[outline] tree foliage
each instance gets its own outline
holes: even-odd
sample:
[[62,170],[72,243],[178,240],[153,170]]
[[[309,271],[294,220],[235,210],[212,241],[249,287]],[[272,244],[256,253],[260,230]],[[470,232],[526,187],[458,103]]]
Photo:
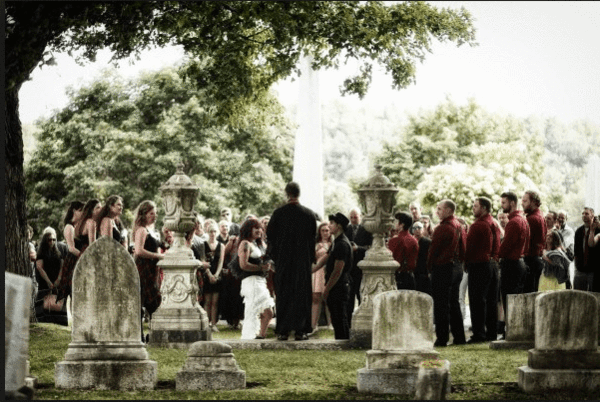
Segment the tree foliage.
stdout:
[[126,210],[132,210],[144,199],[154,200],[161,205],[159,188],[175,171],[175,165],[183,160],[186,172],[201,188],[196,210],[208,216],[217,217],[222,206],[231,206],[235,212],[262,214],[270,212],[281,199],[281,189],[290,178],[293,140],[290,128],[283,116],[283,110],[276,98],[267,93],[245,108],[245,114],[234,116],[238,124],[234,127],[219,123],[215,116],[214,100],[206,92],[186,84],[176,68],[167,68],[158,72],[146,73],[133,80],[125,81],[113,70],[109,70],[90,84],[75,91],[71,89],[69,105],[41,124],[37,139],[38,147],[25,171],[29,219],[38,230],[47,225],[57,225],[66,203],[71,200],[96,197],[102,200],[112,194],[123,195]]
[[487,113],[472,99],[465,105],[456,105],[450,98],[435,109],[411,116],[407,125],[396,140],[388,142],[376,159],[382,166],[382,170],[400,189],[396,207],[405,209],[412,200],[420,198],[424,207],[433,209],[437,202],[444,198],[450,198],[457,202],[457,214],[470,217],[473,197],[484,194],[495,200],[502,191],[512,190],[519,192],[530,188],[541,189],[544,167],[542,163],[544,152],[542,131],[529,120],[520,120],[510,116],[498,116]]
[[379,2],[246,2],[198,2],[156,1],[118,2],[6,1],[5,6],[5,109],[7,138],[6,145],[6,266],[10,272],[28,274],[22,130],[18,116],[18,90],[38,65],[53,63],[52,51],[79,51],[83,60],[93,60],[98,49],[107,48],[113,50],[115,59],[126,57],[150,46],[181,44],[189,54],[198,60],[206,60],[205,66],[190,64],[186,74],[198,87],[206,90],[217,103],[217,116],[227,121],[229,117],[243,115],[240,110],[267,91],[271,84],[294,73],[298,59],[304,52],[313,55],[315,67],[336,67],[343,57],[359,59],[362,65],[360,74],[344,82],[344,91],[362,96],[368,87],[372,63],[381,64],[391,76],[394,88],[404,88],[414,81],[416,62],[421,61],[434,40],[473,44],[475,32],[470,14],[463,7],[459,10],[439,9],[424,2],[406,2],[390,4]]

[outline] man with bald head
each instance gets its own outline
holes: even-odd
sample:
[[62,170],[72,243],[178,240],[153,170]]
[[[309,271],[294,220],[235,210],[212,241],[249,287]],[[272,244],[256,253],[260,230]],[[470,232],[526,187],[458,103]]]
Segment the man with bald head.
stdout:
[[459,300],[459,289],[463,274],[463,264],[465,256],[465,250],[466,234],[462,226],[453,214],[457,205],[451,200],[441,200],[437,206],[436,213],[441,221],[434,231],[428,254],[427,266],[431,276],[432,295],[434,302],[434,318],[436,334],[436,340],[433,346],[442,347],[446,346],[449,339],[449,326],[454,339],[453,344],[458,345],[466,343],[462,315]]

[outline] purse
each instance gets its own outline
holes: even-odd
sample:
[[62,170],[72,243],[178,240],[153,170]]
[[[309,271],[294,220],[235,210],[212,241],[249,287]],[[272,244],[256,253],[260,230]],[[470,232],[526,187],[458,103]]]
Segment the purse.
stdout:
[[62,299],[57,302],[56,297],[57,299],[57,294],[48,293],[50,294],[45,295],[43,301],[43,309],[45,310],[59,312],[63,310],[64,302],[66,300]]

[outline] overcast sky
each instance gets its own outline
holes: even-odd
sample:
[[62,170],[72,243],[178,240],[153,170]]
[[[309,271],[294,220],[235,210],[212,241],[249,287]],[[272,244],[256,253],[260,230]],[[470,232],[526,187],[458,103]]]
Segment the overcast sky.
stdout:
[[[377,69],[371,90],[362,102],[378,107],[388,104],[395,104],[400,112],[414,112],[421,108],[430,109],[443,102],[447,94],[456,102],[463,103],[471,96],[487,110],[513,114],[521,117],[532,115],[557,118],[565,124],[582,118],[600,125],[600,14],[600,2],[432,2],[445,7],[458,8],[462,5],[474,15],[478,47],[461,46],[457,48],[451,42],[435,45],[423,64],[417,66],[416,84],[402,91],[391,90],[391,79]],[[42,116],[48,116],[53,109],[64,107],[67,101],[64,89],[68,86],[77,86],[94,79],[107,64],[111,54],[102,51],[97,62],[83,67],[78,66],[65,54],[56,54],[57,65],[34,70],[32,80],[25,83],[20,92],[20,114],[22,123],[30,123]],[[179,61],[183,54],[178,47],[144,52],[141,60],[132,65],[128,61],[120,62],[122,75],[133,77],[141,70],[158,69]],[[350,65],[338,71],[320,71],[321,97],[323,103],[339,96],[339,87],[345,78],[355,72],[356,66]],[[283,105],[297,103],[298,83],[287,80],[275,86]],[[350,103],[359,103],[356,97],[346,97]]]

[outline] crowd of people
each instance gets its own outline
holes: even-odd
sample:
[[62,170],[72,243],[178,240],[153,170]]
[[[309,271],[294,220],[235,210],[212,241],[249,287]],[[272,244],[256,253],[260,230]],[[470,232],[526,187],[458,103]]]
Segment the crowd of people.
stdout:
[[[423,219],[419,202],[410,204],[410,212],[396,213],[396,227],[388,243],[393,256],[400,266],[396,274],[397,289],[412,289],[430,294],[434,302],[434,317],[436,332],[435,347],[447,346],[451,332],[454,345],[484,342],[503,338],[506,330],[505,313],[508,295],[550,290],[571,289],[600,292],[600,222],[592,207],[583,207],[581,217],[583,224],[575,231],[567,224],[567,212],[549,210],[545,215],[539,208],[542,204],[539,193],[527,190],[520,199],[522,210],[518,209],[519,198],[513,191],[501,194],[501,206],[495,219],[492,215],[492,201],[486,197],[475,197],[472,207],[474,222],[469,226],[463,218],[455,216],[456,204],[450,199],[441,200],[437,205],[436,213],[440,221],[433,229],[429,218]],[[464,300],[468,292],[472,337],[466,340],[464,324],[465,309]],[[574,276],[571,282],[570,265],[574,263]]]
[[[600,292],[600,273],[594,275],[600,265],[600,224],[591,207],[584,207],[582,214],[583,224],[576,231],[568,226],[566,211],[542,213],[540,197],[535,191],[526,191],[521,198],[522,211],[518,209],[519,198],[510,191],[501,195],[501,207],[494,219],[491,199],[480,197],[473,200],[473,225],[454,215],[456,207],[451,199],[440,200],[435,211],[440,221],[436,227],[417,202],[410,203],[409,211],[396,213],[396,225],[386,236],[386,244],[399,266],[396,272],[396,288],[418,290],[433,297],[437,347],[447,346],[451,332],[454,345],[494,340],[505,332],[504,311],[508,295],[547,289],[570,288]],[[319,320],[324,310],[337,339],[349,339],[352,313],[360,300],[361,271],[358,265],[373,242],[373,236],[362,226],[360,209],[354,208],[347,215],[338,212],[324,221],[313,211],[300,204],[300,186],[291,181],[286,187],[287,203],[268,216],[247,215],[240,224],[232,222],[231,208],[222,208],[218,222],[196,214],[194,229],[185,234],[185,243],[201,263],[196,275],[199,288],[198,300],[207,313],[211,330],[218,332],[217,322],[224,319],[232,329],[241,329],[241,339],[265,339],[271,319],[276,316],[275,332],[278,340],[287,340],[292,331],[296,340],[306,340],[318,330]],[[163,274],[158,264],[173,243],[174,235],[166,225],[156,230],[157,210],[153,201],[144,201],[136,207],[130,236],[122,223],[123,199],[113,194],[103,204],[97,199],[70,202],[62,221],[64,242],[58,242],[56,230],[45,228],[36,249],[30,239],[30,255],[37,285],[36,314],[39,320],[66,324],[66,300],[70,296],[74,268],[82,253],[100,236],[110,236],[129,250],[139,272],[142,319],[150,319],[160,305]],[[466,341],[463,322],[468,292],[473,337]],[[573,282],[568,272],[572,261],[575,266]],[[149,340],[142,332],[142,341]]]

